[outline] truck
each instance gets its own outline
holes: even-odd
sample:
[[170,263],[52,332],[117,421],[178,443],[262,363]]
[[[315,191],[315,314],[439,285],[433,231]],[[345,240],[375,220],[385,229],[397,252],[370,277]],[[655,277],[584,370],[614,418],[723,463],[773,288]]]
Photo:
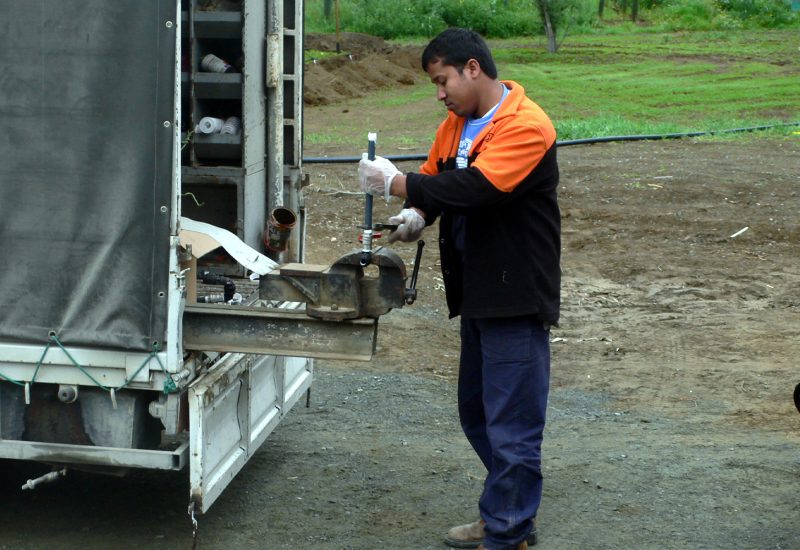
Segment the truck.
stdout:
[[135,469],[189,471],[191,515],[204,513],[312,384],[314,358],[368,360],[375,351],[378,317],[414,300],[404,263],[392,250],[372,246],[371,212],[365,212],[362,246],[329,265],[309,264],[305,257],[306,210],[302,192],[308,181],[302,166],[303,106],[303,0],[56,0],[41,2],[0,2],[0,121],[0,241],[6,264],[0,279],[0,458],[48,464],[53,471],[24,483],[29,490],[72,469],[118,474]]

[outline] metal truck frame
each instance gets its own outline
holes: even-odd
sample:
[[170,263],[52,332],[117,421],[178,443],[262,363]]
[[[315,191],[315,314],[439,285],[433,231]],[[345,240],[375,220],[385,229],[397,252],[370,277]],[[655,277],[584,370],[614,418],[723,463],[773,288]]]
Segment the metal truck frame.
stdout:
[[[43,462],[53,466],[117,472],[132,468],[180,470],[189,465],[191,507],[203,514],[312,383],[314,357],[369,359],[374,351],[378,316],[408,300],[403,262],[387,250],[374,251],[381,275],[372,282],[365,277],[356,252],[329,267],[304,265],[305,210],[302,198],[302,106],[303,0],[176,1],[70,0],[48,3],[0,2],[0,53],[5,73],[0,80],[0,118],[9,125],[0,140],[0,233],[7,264],[0,281],[0,458]],[[212,272],[234,278],[253,273],[261,276],[258,296],[240,305],[195,303],[198,263]],[[276,209],[296,215],[295,229],[279,247],[265,247],[264,234]],[[240,133],[201,133],[202,118],[239,117]],[[213,72],[202,62],[210,53],[226,61],[225,72]],[[208,261],[207,244],[221,253],[222,260]]]

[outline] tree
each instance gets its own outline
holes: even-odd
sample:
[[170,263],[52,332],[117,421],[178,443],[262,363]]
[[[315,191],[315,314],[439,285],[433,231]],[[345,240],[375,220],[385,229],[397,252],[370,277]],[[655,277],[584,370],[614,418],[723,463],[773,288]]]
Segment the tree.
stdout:
[[[632,22],[636,22],[638,18],[639,0],[631,0],[630,2],[631,14],[630,14]],[[617,10],[626,16],[628,9],[628,0],[616,0]],[[600,0],[599,14],[602,19],[602,15],[604,0]]]
[[535,0],[535,4],[541,20],[543,30],[547,40],[547,48],[548,52],[553,53],[557,51],[560,44],[557,38],[560,34],[562,42],[570,23],[571,19],[575,16],[576,0]]
[[547,48],[548,52],[553,53],[557,52],[558,45],[556,41],[556,23],[553,17],[551,16],[552,8],[549,0],[535,0],[542,22],[547,41]]

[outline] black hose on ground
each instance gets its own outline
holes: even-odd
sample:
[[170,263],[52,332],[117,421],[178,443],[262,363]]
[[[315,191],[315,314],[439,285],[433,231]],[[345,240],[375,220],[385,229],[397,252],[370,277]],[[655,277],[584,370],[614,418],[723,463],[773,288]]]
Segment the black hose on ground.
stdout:
[[[750,132],[790,126],[800,126],[800,122],[787,123],[739,128],[720,130],[703,131],[679,133],[598,137],[559,141],[557,146],[562,147],[573,145],[581,145],[598,143],[655,140],[672,139],[734,133]],[[316,163],[323,164],[346,163],[354,163],[361,160],[361,155],[351,157],[307,157],[302,159],[303,163],[311,164]],[[408,155],[394,155],[385,157],[392,162],[413,161],[427,160],[427,154],[410,154]]]

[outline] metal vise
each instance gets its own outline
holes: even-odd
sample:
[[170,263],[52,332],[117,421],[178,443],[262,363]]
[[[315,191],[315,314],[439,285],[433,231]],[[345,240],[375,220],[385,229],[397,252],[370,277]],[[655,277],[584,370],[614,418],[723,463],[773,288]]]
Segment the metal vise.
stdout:
[[306,303],[306,315],[314,318],[337,321],[355,319],[364,317],[377,318],[394,308],[413,303],[417,293],[414,288],[405,289],[406,269],[402,260],[394,251],[381,246],[372,253],[372,264],[378,267],[378,277],[365,276],[364,269],[361,265],[361,250],[354,250],[339,259],[329,266],[295,263],[285,264],[261,277],[259,291],[261,300],[275,300],[301,302]]

